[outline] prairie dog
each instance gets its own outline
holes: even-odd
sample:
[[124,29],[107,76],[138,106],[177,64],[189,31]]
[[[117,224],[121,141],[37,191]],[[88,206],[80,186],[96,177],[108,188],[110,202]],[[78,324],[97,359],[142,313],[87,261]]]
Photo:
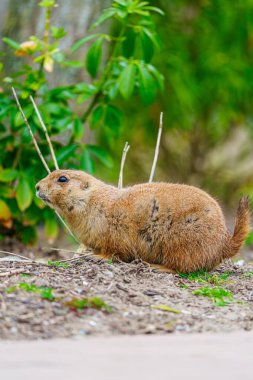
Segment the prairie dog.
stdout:
[[234,256],[239,250],[249,230],[249,206],[247,197],[241,198],[238,208],[235,223],[234,233],[231,235],[227,229],[222,211],[218,204],[210,195],[198,188],[181,184],[161,183],[139,184],[128,188],[120,189],[105,183],[82,171],[72,170],[56,170],[36,184],[37,196],[44,200],[46,204],[57,211],[66,221],[81,243],[93,250],[95,255],[106,258],[115,256],[126,262],[139,258],[159,268],[164,268],[168,271],[186,273],[202,269],[210,270],[227,258]]

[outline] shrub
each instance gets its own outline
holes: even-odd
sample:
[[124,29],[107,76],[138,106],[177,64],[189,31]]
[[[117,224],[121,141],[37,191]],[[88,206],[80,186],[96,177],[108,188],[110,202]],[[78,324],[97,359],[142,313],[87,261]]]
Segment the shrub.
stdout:
[[[114,0],[110,8],[104,10],[92,27],[93,29],[110,19],[114,23],[116,32],[111,34],[95,33],[76,41],[70,52],[63,52],[59,46],[59,41],[66,36],[65,28],[51,26],[51,15],[55,5],[55,0],[43,0],[38,4],[45,9],[45,24],[42,38],[31,36],[27,41],[20,43],[8,38],[2,39],[13,51],[15,59],[22,60],[22,69],[4,78],[4,87],[0,95],[0,190],[0,234],[14,235],[25,243],[33,243],[36,239],[36,225],[40,222],[44,222],[48,238],[55,239],[58,233],[58,225],[54,215],[50,209],[44,207],[43,203],[34,196],[34,184],[46,174],[36,153],[22,119],[10,92],[10,85],[18,90],[24,111],[44,155],[50,164],[48,148],[37,118],[29,98],[31,94],[39,105],[40,111],[52,139],[58,162],[60,167],[80,168],[88,172],[94,172],[94,161],[98,160],[108,167],[112,167],[114,161],[103,146],[89,144],[84,141],[84,126],[88,124],[91,129],[102,128],[105,140],[112,141],[119,134],[124,118],[123,110],[117,106],[117,100],[121,98],[126,102],[134,96],[139,96],[143,103],[148,105],[154,101],[158,90],[163,90],[163,75],[151,64],[152,56],[159,45],[152,18],[153,13],[163,14],[160,9],[138,0]],[[83,82],[49,88],[48,77],[53,71],[56,65],[77,70],[87,70],[91,79],[89,83]],[[75,51],[90,43],[85,59],[85,66],[81,60],[72,59]],[[83,103],[87,105],[84,113],[78,112],[76,105]],[[102,61],[102,55],[108,56]]]

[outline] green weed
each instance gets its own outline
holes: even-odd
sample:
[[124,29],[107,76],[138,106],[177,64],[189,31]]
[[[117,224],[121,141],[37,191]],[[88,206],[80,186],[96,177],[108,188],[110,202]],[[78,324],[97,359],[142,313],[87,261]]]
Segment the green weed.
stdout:
[[184,284],[179,284],[179,287],[182,288],[188,289],[190,287]]
[[187,274],[183,273],[178,273],[181,277],[189,280],[201,283],[210,283],[216,285],[220,285],[224,283],[228,278],[230,276],[231,272],[227,271],[227,272],[221,274],[217,273],[213,274],[208,272],[204,270],[201,270]]
[[54,261],[48,261],[48,265],[50,266],[57,267],[61,267],[68,268],[69,266],[69,264],[64,262]]
[[46,299],[51,301],[55,299],[55,297],[53,293],[53,289],[48,287],[42,287],[44,286],[38,287],[33,284],[24,283],[20,283],[15,286],[7,288],[6,290],[7,294],[12,293],[20,289],[25,291],[39,294],[43,299]]
[[81,299],[75,298],[71,300],[64,303],[64,305],[72,309],[77,310],[81,310],[89,308],[91,308],[99,310],[103,310],[108,312],[112,312],[112,307],[104,302],[101,298],[97,297],[89,298],[86,297]]
[[27,273],[23,273],[22,272],[21,277],[29,278],[27,277],[32,277],[32,275]]
[[204,287],[193,291],[193,294],[198,295],[204,296],[209,298],[213,301],[216,306],[226,306],[230,303],[233,302],[234,298],[233,294],[228,290],[225,289],[217,286],[212,288],[210,287]]

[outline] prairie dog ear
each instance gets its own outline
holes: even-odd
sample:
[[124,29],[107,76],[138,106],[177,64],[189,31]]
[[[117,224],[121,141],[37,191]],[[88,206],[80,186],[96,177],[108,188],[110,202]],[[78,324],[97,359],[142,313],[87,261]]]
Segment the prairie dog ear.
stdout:
[[88,182],[84,182],[83,184],[82,182],[80,188],[83,190],[87,189],[89,186]]

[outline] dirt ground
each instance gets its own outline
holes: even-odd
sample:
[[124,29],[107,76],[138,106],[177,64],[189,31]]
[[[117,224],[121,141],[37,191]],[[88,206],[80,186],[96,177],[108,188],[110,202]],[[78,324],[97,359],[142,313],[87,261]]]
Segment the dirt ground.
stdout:
[[[130,263],[94,262],[88,257],[56,266],[47,266],[48,260],[60,260],[63,254],[48,252],[43,254],[43,263],[29,262],[2,254],[0,261],[0,338],[13,340],[30,339],[44,339],[64,337],[73,337],[77,338],[90,335],[102,336],[126,334],[157,334],[215,332],[227,332],[237,330],[253,330],[253,265],[242,261],[237,264],[229,260],[210,274],[193,277],[163,273],[155,273],[146,265],[139,261]],[[233,298],[226,299],[226,306],[217,306],[212,298],[193,292],[200,290],[218,288],[231,292]],[[36,252],[19,247],[15,251],[27,256],[37,256]]]

